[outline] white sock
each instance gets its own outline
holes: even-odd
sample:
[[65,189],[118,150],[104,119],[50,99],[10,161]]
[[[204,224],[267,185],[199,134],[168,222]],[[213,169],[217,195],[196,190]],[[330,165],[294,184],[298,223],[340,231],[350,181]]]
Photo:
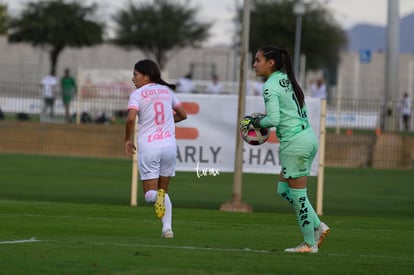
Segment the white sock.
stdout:
[[162,232],[163,230],[163,232],[169,229],[172,229],[172,204],[170,198],[168,194],[165,194],[164,207],[165,205],[165,213],[162,219],[161,219],[163,226]]
[[154,190],[150,190],[145,193],[145,199],[148,204],[154,204],[156,200],[157,193],[158,192]]

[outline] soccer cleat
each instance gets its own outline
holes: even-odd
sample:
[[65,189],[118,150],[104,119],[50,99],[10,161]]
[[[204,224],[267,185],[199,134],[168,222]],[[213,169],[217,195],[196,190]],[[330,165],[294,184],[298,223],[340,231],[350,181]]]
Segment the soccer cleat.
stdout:
[[320,226],[314,230],[314,234],[315,240],[317,243],[318,248],[321,246],[325,238],[328,237],[329,232],[330,234],[330,229],[325,223],[321,222],[320,221]]
[[163,231],[161,237],[164,238],[173,238],[174,236],[173,231],[170,229],[166,229],[168,230]]
[[155,213],[158,218],[162,218],[164,216],[165,212],[164,199],[165,201],[165,190],[161,189],[158,189],[156,199],[156,201],[154,205],[155,209]]
[[314,246],[311,246],[309,245],[305,242],[301,243],[303,244],[298,245],[298,246],[293,248],[289,248],[285,249],[285,252],[298,253],[318,253],[318,247],[316,243]]

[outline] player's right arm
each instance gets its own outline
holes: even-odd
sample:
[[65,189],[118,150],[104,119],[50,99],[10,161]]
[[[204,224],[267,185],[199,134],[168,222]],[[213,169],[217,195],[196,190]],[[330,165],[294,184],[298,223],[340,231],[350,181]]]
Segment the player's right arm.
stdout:
[[278,95],[276,90],[266,87],[265,87],[263,95],[265,103],[266,115],[266,116],[261,119],[260,122],[260,126],[263,128],[267,128],[276,127],[279,125],[280,119],[280,111]]
[[137,110],[135,109],[128,109],[128,115],[125,128],[124,148],[127,155],[131,157],[136,151],[136,147],[133,140],[135,126],[137,114]]

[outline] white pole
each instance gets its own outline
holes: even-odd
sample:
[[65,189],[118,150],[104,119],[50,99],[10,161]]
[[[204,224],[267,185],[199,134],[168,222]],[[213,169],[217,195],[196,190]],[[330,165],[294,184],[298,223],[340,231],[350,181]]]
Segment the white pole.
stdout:
[[318,215],[323,215],[323,195],[324,183],[325,151],[326,129],[326,124],[325,126],[326,118],[326,100],[324,99],[325,100],[321,100],[321,106],[320,129],[320,137],[319,160],[318,178],[317,189],[317,210],[316,210]]
[[413,95],[413,91],[414,87],[413,86],[414,82],[413,77],[414,79],[414,61],[412,58],[410,62],[409,61],[408,74],[408,89],[407,91],[411,99]]
[[[80,115],[81,109],[81,104],[82,96],[81,98],[82,90],[82,86],[80,85],[79,84],[77,88],[76,99],[77,99],[76,104],[76,124],[80,124],[80,119],[81,113]],[[82,71],[82,68],[79,67],[77,77],[78,83],[80,83]]]
[[299,81],[301,86],[305,91],[306,89],[306,55],[302,54],[300,56],[300,70]]
[[353,76],[354,81],[353,92],[353,97],[351,98],[359,98],[360,82],[360,62],[358,54],[355,55],[354,64],[354,78]]
[[397,99],[399,90],[399,70],[399,27],[400,23],[399,12],[399,0],[388,0],[387,34],[387,40],[385,70],[385,99],[387,111],[387,115],[385,120],[384,127],[386,131],[396,131],[396,118],[395,109],[393,105]]
[[[244,0],[243,14],[242,43],[240,57],[241,58],[239,88],[238,111],[237,126],[245,114],[246,83],[248,76],[248,51],[250,24],[250,0]],[[221,205],[220,210],[225,211],[229,211],[252,212],[252,207],[244,203],[243,204],[241,199],[242,195],[243,158],[243,142],[239,133],[239,127],[237,127],[235,155],[235,163],[233,181],[233,192],[232,201]]]
[[295,35],[294,56],[294,72],[297,77],[299,74],[299,69],[301,45],[302,31],[302,17],[305,12],[305,7],[301,0],[297,0],[294,5],[294,7],[293,11],[296,16],[296,26]]
[[343,70],[339,67],[338,71],[337,82],[337,91],[336,118],[336,127],[335,132],[337,135],[340,134],[341,110],[341,100],[343,89]]
[[[133,155],[132,160],[132,169],[131,186],[131,190],[130,205],[132,206],[136,206],[138,205],[137,201],[138,189],[137,187],[138,183],[138,152],[137,152]],[[134,128],[134,134],[133,141],[135,146],[137,146],[136,141],[137,132],[138,130],[137,123],[136,121]]]

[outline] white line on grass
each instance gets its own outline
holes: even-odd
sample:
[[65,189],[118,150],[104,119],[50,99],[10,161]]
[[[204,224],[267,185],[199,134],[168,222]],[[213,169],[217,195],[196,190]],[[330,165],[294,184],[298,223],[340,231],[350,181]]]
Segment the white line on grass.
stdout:
[[[260,253],[264,253],[268,254],[273,253],[286,253],[282,250],[273,249],[271,250],[262,250],[246,248],[223,248],[205,247],[183,246],[177,246],[159,245],[137,244],[121,244],[117,243],[113,244],[95,243],[95,245],[110,245],[126,247],[134,247],[155,248],[176,249],[206,251],[210,251],[233,252],[243,252]],[[406,258],[397,257],[382,255],[366,255],[360,254],[359,257],[375,258],[392,259],[408,259]],[[329,253],[328,252],[327,256],[341,256],[339,257],[348,256],[357,256],[355,255],[345,254]]]
[[[139,218],[134,216],[130,217],[123,218],[111,217],[101,217],[83,216],[61,215],[56,215],[34,214],[16,214],[7,214],[7,216],[12,216],[35,217],[43,217],[52,218],[65,219],[69,218],[70,219],[75,218],[77,219],[82,218],[90,220],[115,221],[113,220],[126,221],[137,221],[151,223],[159,223],[159,221],[155,219],[145,218]],[[199,221],[192,221],[176,219],[174,220],[176,223],[191,224],[196,224],[219,225],[243,226],[247,225],[252,226],[274,226],[274,224],[245,223],[227,222],[221,222]],[[290,227],[296,226],[295,224]]]
[[[234,252],[266,253],[264,254],[283,252],[276,250],[262,250],[246,248],[222,248],[206,247],[184,246],[157,245],[143,244],[129,244],[113,243],[111,244],[100,242],[96,243],[92,243],[93,245],[108,246],[133,247],[154,248],[177,249],[187,250],[206,251]],[[396,259],[409,259],[404,257],[397,257],[382,255],[362,255],[364,254],[356,255],[344,254],[332,253],[328,253],[327,256],[340,257],[344,257],[355,256],[371,258]],[[69,241],[45,240],[37,240],[34,236],[33,238],[25,240],[1,241],[0,244],[17,244],[22,243],[45,242],[68,243],[72,243]]]
[[33,237],[34,238],[23,240],[19,240],[5,241],[1,241],[0,244],[15,244],[26,243],[41,242],[41,240],[37,240],[37,239]]
[[[126,247],[133,247],[156,248],[177,249],[192,250],[196,250],[203,251],[201,250],[209,251],[240,252],[263,253],[269,254],[270,253],[286,253],[282,250],[273,249],[271,250],[261,250],[246,248],[222,248],[204,247],[182,246],[155,245],[139,244],[113,244],[111,245]],[[366,255],[360,254],[359,257],[375,258],[392,259],[409,259],[404,257],[403,258],[383,255]],[[354,255],[346,254],[328,253],[327,256],[341,256],[339,257],[348,256],[356,256]],[[108,244],[102,243],[94,243],[97,245],[106,245]]]
[[[272,251],[268,250],[260,250],[248,248],[249,247],[243,248],[228,248],[206,247],[184,246],[162,245],[161,245],[139,244],[115,244],[113,245],[120,246],[138,247],[155,248],[160,248],[175,249],[196,250],[218,251],[225,251],[230,252],[228,251],[239,252],[243,252],[262,253],[272,253]],[[105,243],[95,243],[98,245],[105,245]]]
[[[183,246],[178,246],[158,245],[136,244],[110,244],[112,245],[126,247],[134,247],[155,248],[160,248],[173,249],[194,250],[218,251],[231,252],[243,252],[262,253],[272,253],[275,251],[265,250],[259,250],[247,248],[223,248],[205,247]],[[94,243],[97,245],[102,245],[104,246],[108,244],[103,243]]]

